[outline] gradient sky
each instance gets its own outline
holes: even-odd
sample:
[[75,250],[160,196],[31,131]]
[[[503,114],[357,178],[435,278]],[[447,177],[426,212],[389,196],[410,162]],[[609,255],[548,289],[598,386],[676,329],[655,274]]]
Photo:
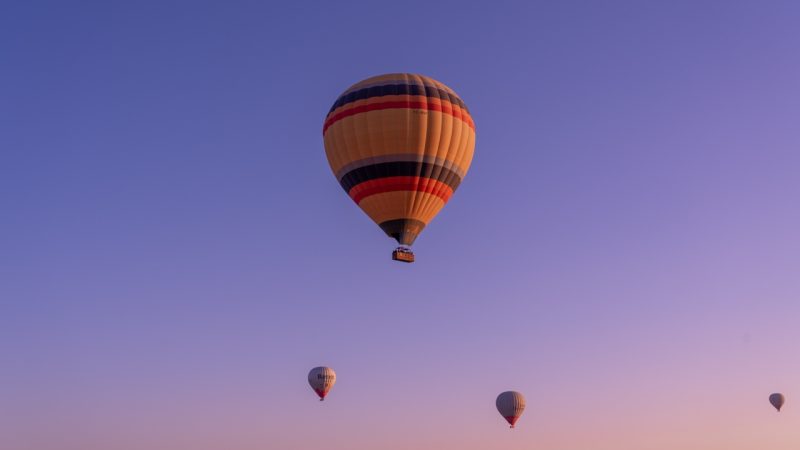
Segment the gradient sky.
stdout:
[[[800,3],[793,1],[631,1],[623,2],[169,2],[71,2],[5,1],[0,6],[0,448],[12,450],[252,450],[548,449],[552,450],[797,449],[800,445],[800,43]],[[424,73],[453,87],[469,106],[478,130],[473,167],[455,196],[415,243],[418,262],[407,266],[389,260],[394,245],[343,193],[327,165],[321,135],[322,121],[335,98],[353,82],[388,71]],[[495,396],[508,388],[524,392],[529,406],[513,432],[494,409]],[[339,382],[322,405],[305,382],[307,371],[318,364],[335,367]],[[787,406],[779,415],[766,402],[773,390],[787,394]]]

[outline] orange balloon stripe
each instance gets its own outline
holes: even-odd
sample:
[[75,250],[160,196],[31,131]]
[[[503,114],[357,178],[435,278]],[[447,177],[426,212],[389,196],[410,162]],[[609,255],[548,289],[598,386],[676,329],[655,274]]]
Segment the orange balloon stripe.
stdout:
[[434,179],[424,177],[420,177],[400,176],[402,177],[389,177],[367,181],[355,186],[348,192],[352,199],[358,204],[363,198],[380,193],[395,191],[413,191],[429,193],[438,197],[447,202],[453,193],[453,189],[446,184]]
[[378,110],[393,109],[417,109],[437,111],[448,114],[463,121],[474,130],[475,128],[474,123],[468,113],[459,108],[454,106],[448,102],[436,103],[430,102],[408,101],[394,101],[370,104],[359,106],[342,111],[333,115],[326,120],[323,129],[323,136],[331,125],[341,119],[361,113]]

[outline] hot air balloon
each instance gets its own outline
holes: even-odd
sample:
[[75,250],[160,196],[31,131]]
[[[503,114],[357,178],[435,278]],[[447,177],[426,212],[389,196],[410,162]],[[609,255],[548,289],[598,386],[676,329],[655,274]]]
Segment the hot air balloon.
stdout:
[[327,158],[335,177],[354,202],[390,237],[401,245],[393,253],[393,259],[405,262],[414,262],[414,256],[409,247],[447,202],[461,183],[471,164],[475,143],[475,125],[465,104],[451,88],[429,77],[413,74],[397,73],[371,77],[351,86],[335,101],[324,121],[323,136]]
[[520,393],[515,391],[506,391],[497,396],[496,402],[496,406],[499,412],[507,421],[510,425],[510,428],[514,428],[515,424],[524,411],[526,404],[524,396]]
[[779,393],[774,393],[769,396],[769,401],[772,405],[779,412],[785,401],[785,398],[783,394]]
[[336,381],[336,374],[332,368],[321,366],[311,369],[308,375],[308,381],[311,387],[317,394],[320,398],[322,402],[332,388]]

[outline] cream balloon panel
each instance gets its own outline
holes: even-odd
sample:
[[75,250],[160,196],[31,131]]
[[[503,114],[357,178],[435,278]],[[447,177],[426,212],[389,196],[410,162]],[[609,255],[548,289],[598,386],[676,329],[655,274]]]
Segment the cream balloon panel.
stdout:
[[434,195],[422,192],[410,191],[393,191],[372,195],[363,199],[359,204],[362,210],[376,223],[403,218],[415,219],[428,224],[444,205],[444,200]]
[[463,121],[448,114],[437,111],[423,111],[427,114],[415,114],[408,109],[387,109],[367,112],[344,118],[330,126],[324,136],[327,157],[332,170],[338,174],[345,165],[368,158],[399,154],[414,154],[430,156],[449,161],[458,167],[459,172],[466,174],[472,161],[475,143],[475,131]]

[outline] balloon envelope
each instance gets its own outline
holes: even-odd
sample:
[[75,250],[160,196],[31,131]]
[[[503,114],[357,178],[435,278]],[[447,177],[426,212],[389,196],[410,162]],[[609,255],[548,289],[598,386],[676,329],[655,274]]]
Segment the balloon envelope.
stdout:
[[356,204],[388,235],[402,245],[411,246],[422,230],[439,212],[461,183],[471,164],[475,143],[475,125],[465,104],[454,91],[442,83],[425,76],[405,73],[397,73],[371,77],[351,86],[335,101],[324,122],[323,135],[327,159],[334,174],[342,187]]
[[308,381],[311,387],[317,394],[320,398],[320,402],[324,399],[330,391],[336,381],[336,374],[332,368],[321,366],[311,369],[308,375]]
[[785,397],[780,393],[774,393],[769,396],[769,401],[775,409],[779,412],[785,401]]
[[515,424],[524,411],[526,404],[524,396],[520,393],[515,391],[506,391],[499,395],[496,400],[496,406],[498,411],[508,422],[513,429]]

